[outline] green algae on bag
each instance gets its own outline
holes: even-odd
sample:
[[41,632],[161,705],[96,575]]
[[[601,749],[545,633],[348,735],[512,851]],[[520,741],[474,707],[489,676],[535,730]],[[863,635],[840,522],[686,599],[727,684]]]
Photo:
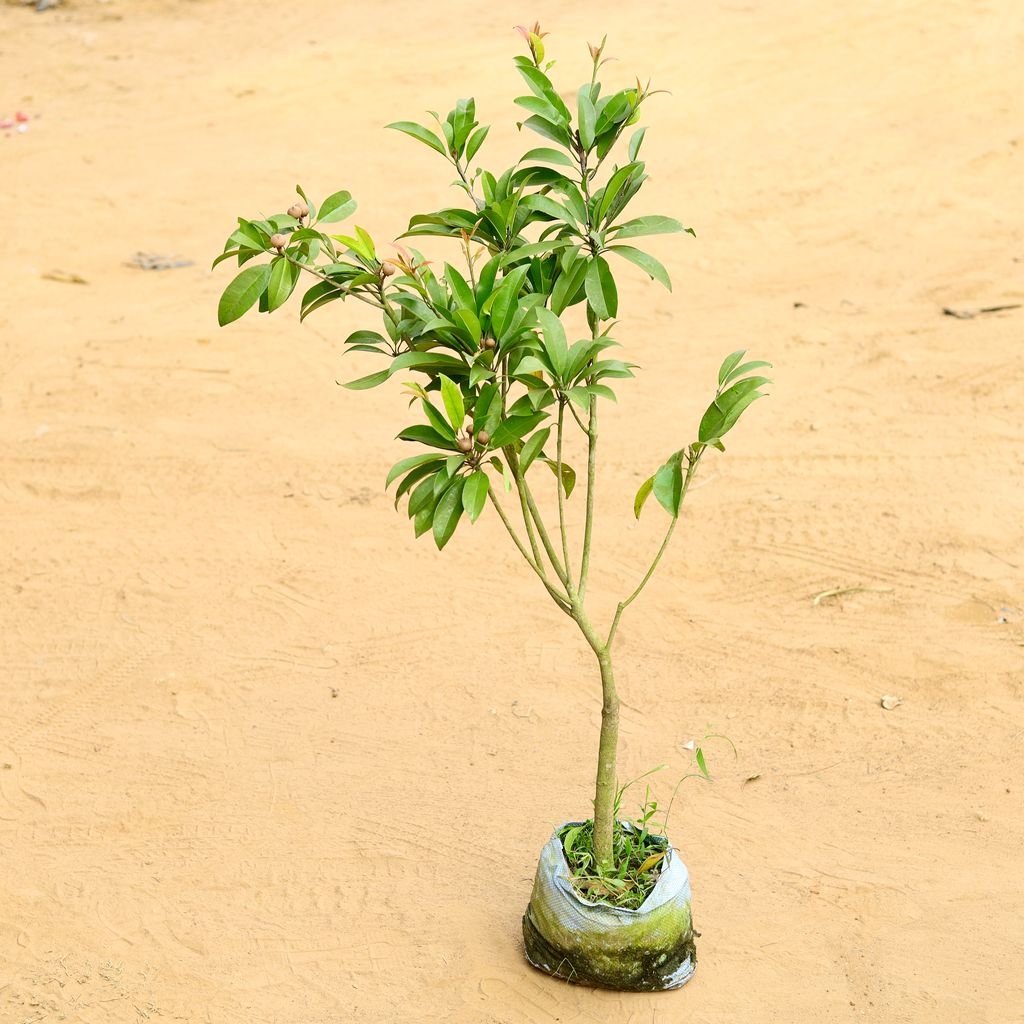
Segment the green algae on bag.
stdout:
[[559,837],[560,827],[541,851],[531,899],[522,922],[527,960],[535,967],[565,981],[628,991],[658,991],[682,987],[694,974],[696,958],[691,912],[691,889],[687,870],[677,852],[670,847],[663,862],[665,868],[652,891],[638,910],[585,901],[574,887]]

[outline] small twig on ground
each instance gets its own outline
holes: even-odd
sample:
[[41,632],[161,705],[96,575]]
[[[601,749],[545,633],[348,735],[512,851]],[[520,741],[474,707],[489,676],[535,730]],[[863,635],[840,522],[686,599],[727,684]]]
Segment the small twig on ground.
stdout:
[[875,593],[889,593],[893,592],[893,588],[889,587],[875,587],[853,586],[851,587],[840,587],[826,590],[814,596],[813,601],[813,606],[819,606],[824,599],[854,593],[862,593],[866,592]]
[[960,319],[969,319],[977,317],[977,316],[1022,308],[1021,304],[1008,304],[972,309],[956,309],[949,307],[943,307],[942,311],[943,315],[947,315]]

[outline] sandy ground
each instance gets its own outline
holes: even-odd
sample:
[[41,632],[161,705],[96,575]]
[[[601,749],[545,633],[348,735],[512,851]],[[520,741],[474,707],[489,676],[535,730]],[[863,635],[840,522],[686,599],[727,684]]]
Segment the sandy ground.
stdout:
[[[1021,755],[1024,736],[1024,526],[1021,337],[1024,309],[959,321],[941,309],[1024,303],[1021,181],[1024,14],[1016,0],[646,4],[636,26],[622,4],[542,3],[512,14],[494,5],[85,2],[47,13],[0,5],[0,115],[33,114],[28,133],[0,133],[3,301],[0,305],[0,1019],[6,1024],[114,1021],[672,1024],[853,1021],[1011,1024],[1024,1019]],[[284,208],[297,180],[318,196],[345,186],[361,200],[361,223],[384,239],[399,233],[409,212],[444,205],[449,174],[425,149],[379,126],[474,91],[485,120],[500,122],[481,155],[497,166],[513,151],[514,21],[544,20],[566,84],[584,77],[584,40],[609,31],[619,79],[639,70],[673,93],[649,105],[651,180],[640,211],[680,215],[700,237],[652,241],[678,282],[674,296],[628,272],[622,339],[646,371],[605,418],[594,590],[602,621],[657,545],[659,512],[635,525],[629,506],[636,484],[693,430],[721,356],[742,345],[774,359],[778,384],[693,491],[685,536],[622,629],[623,774],[682,759],[677,745],[713,725],[735,740],[739,758],[718,754],[714,786],[690,784],[672,830],[693,875],[701,961],[696,980],[679,994],[623,995],[566,987],[523,963],[518,927],[539,849],[556,822],[587,813],[599,710],[592,657],[524,571],[492,516],[461,532],[443,555],[413,535],[381,489],[405,412],[399,392],[347,393],[334,384],[370,366],[340,359],[342,339],[366,317],[336,304],[300,328],[294,311],[216,329],[215,302],[231,271],[206,269],[237,215]],[[157,273],[124,266],[137,249],[180,255],[196,265]],[[873,587],[813,605],[815,593]],[[81,275],[85,285],[47,279],[52,270]]]

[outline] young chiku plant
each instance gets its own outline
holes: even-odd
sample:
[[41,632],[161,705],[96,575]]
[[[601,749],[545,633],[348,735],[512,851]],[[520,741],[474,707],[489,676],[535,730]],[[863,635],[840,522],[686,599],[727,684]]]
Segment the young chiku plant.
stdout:
[[[370,390],[398,374],[419,378],[406,386],[423,418],[397,434],[417,450],[391,467],[386,485],[397,483],[396,506],[403,498],[417,538],[428,532],[442,549],[461,525],[475,522],[489,503],[526,563],[555,604],[576,624],[596,656],[602,685],[603,709],[593,814],[593,850],[598,871],[612,874],[615,864],[616,753],[620,713],[611,655],[622,615],[647,584],[672,538],[689,487],[709,447],[724,451],[723,439],[769,381],[755,372],[769,364],[733,352],[721,365],[715,394],[692,439],[686,437],[638,491],[632,508],[637,517],[651,494],[670,517],[664,540],[636,587],[619,603],[608,630],[598,631],[587,610],[601,407],[619,381],[632,377],[634,365],[614,356],[619,308],[616,273],[629,263],[670,289],[669,277],[661,262],[632,243],[640,237],[692,231],[670,216],[633,214],[646,174],[640,155],[646,129],[634,128],[651,91],[640,84],[606,94],[598,80],[604,46],[590,47],[594,71],[569,106],[549,80],[540,28],[522,29],[530,52],[514,61],[530,92],[514,101],[527,115],[520,125],[545,140],[499,174],[476,164],[489,129],[477,123],[474,99],[462,99],[433,129],[410,121],[389,125],[425,145],[454,168],[460,201],[433,212],[413,215],[403,237],[436,236],[453,240],[458,264],[429,262],[417,251],[398,245],[386,256],[359,226],[339,234],[333,225],[355,213],[356,202],[343,190],[316,204],[303,192],[285,214],[239,222],[218,262],[235,257],[244,268],[222,293],[219,322],[228,325],[252,307],[268,313],[282,306],[305,277],[316,279],[300,298],[302,319],[336,300],[355,299],[378,311],[383,329],[360,329],[347,339],[348,350],[380,356],[383,367],[346,385],[353,390]],[[582,538],[569,537],[566,509],[578,476],[564,459],[567,435],[578,432],[587,447]],[[585,310],[588,336],[570,341],[562,316],[577,306]],[[534,496],[547,486],[556,490],[557,522],[547,522]]]

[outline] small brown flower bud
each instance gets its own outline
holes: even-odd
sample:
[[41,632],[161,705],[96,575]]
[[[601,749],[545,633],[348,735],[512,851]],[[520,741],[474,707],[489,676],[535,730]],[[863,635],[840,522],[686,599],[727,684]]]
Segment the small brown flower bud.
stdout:
[[271,236],[270,243],[272,247],[278,250],[278,252],[282,251],[289,241],[289,235],[282,233],[276,233]]
[[472,439],[468,437],[460,437],[457,441],[457,445],[460,451],[464,453],[468,453],[472,451],[473,445]]
[[476,439],[477,443],[484,447],[487,446],[490,441],[490,434],[484,430],[477,431]]
[[496,346],[496,341],[492,338],[486,337],[481,340],[481,347],[486,350],[493,350]]
[[389,278],[396,273],[396,269],[393,265],[386,263],[381,265],[380,274],[381,278]]
[[309,206],[302,200],[297,200],[287,211],[288,215],[296,219],[301,220],[309,214]]

